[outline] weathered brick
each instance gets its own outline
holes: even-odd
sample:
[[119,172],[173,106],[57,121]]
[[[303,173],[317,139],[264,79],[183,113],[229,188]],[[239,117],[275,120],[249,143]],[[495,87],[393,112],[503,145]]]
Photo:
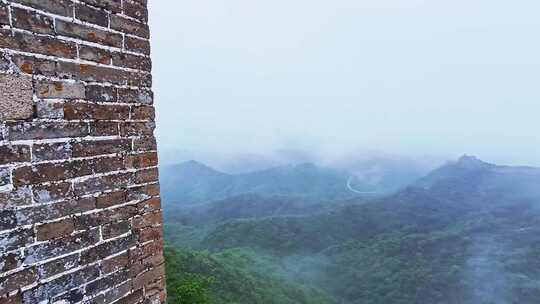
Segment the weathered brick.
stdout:
[[9,25],[10,21],[9,20],[9,12],[7,4],[4,3],[0,3],[0,24]]
[[46,101],[39,101],[36,106],[36,113],[38,118],[53,119],[62,119],[64,116],[63,105],[64,104],[60,102]]
[[22,260],[21,256],[19,252],[11,252],[13,253],[3,254],[5,255],[0,255],[0,272],[5,272],[13,270],[19,268],[22,264]]
[[131,226],[129,221],[122,221],[120,222],[115,222],[108,224],[104,225],[102,228],[102,236],[104,240],[105,240],[117,237],[130,231],[131,230]]
[[0,231],[5,230],[12,229],[16,227],[17,227],[17,221],[16,217],[15,212],[14,210],[1,210],[0,213]]
[[163,251],[163,242],[159,241],[153,241],[141,246],[136,247],[129,250],[129,258],[130,264],[135,263],[138,261],[142,261],[146,258],[151,256],[155,254],[158,254]]
[[80,64],[68,62],[58,62],[58,74],[61,78],[85,81],[90,82],[108,82],[119,85],[129,85],[151,87],[151,79],[149,74],[137,73],[130,72],[110,67],[90,65],[86,64]]
[[33,145],[32,150],[32,160],[36,162],[40,161],[68,159],[72,157],[72,142],[61,142],[59,143],[55,143],[39,144]]
[[165,273],[165,270],[163,265],[158,267],[151,270],[145,272],[136,277],[133,281],[133,287],[134,289],[138,289],[142,288],[147,285],[158,280],[163,277],[164,277]]
[[[127,281],[113,289],[111,289],[104,293],[97,296],[89,301],[90,304],[104,304],[111,303],[122,298],[127,294],[131,292],[132,285],[131,281]],[[132,301],[128,303],[140,303],[136,301]],[[119,302],[114,302],[117,303]]]
[[43,1],[44,0],[12,0],[14,2],[22,4],[41,10],[60,15],[65,16],[71,17],[73,14],[73,4],[71,1],[67,0]]
[[90,103],[66,103],[64,106],[64,113],[65,119],[70,120],[124,120],[129,119],[130,112],[130,108],[128,106],[112,105],[106,105]]
[[124,139],[115,139],[113,140],[82,141],[82,142],[73,143],[72,149],[73,153],[73,157],[85,157],[103,155],[108,154],[112,154],[124,152],[131,148],[131,141]]
[[3,253],[15,250],[22,247],[27,246],[32,243],[33,243],[34,239],[34,233],[32,229],[21,229],[14,231],[0,234],[0,253]]
[[39,121],[37,122],[13,123],[7,123],[9,140],[24,140],[49,139],[69,137],[85,137],[88,133],[88,126],[86,123],[74,122],[45,122]]
[[78,253],[61,258],[52,261],[41,265],[37,267],[37,271],[39,276],[42,280],[59,274],[65,272],[78,266],[79,257]]
[[5,297],[0,297],[0,304],[22,304],[22,298],[20,293],[17,294]]
[[116,88],[108,86],[107,87],[103,86],[94,85],[92,86],[86,86],[86,98],[89,100],[99,102],[117,102],[117,97],[118,93]]
[[112,56],[109,50],[83,45],[79,45],[79,57],[82,59],[99,63],[107,65],[111,63],[111,60]]
[[103,27],[107,27],[109,23],[109,15],[106,11],[99,9],[93,8],[83,4],[79,4],[75,6],[75,17],[80,20],[90,23],[102,26]]
[[54,28],[53,19],[47,16],[35,13],[27,10],[14,7],[12,10],[12,21],[14,27],[23,29],[37,33],[46,34],[54,34]]
[[148,40],[145,40],[127,36],[125,38],[125,42],[124,42],[126,50],[130,51],[147,55],[150,55],[150,44]]
[[12,62],[16,65],[21,72],[28,74],[51,76],[56,76],[56,62],[51,60],[38,58],[22,55],[15,54],[11,56]]
[[90,283],[85,287],[86,295],[91,296],[108,289],[112,286],[115,286],[129,279],[127,270],[121,270],[114,273],[110,274]]
[[155,110],[153,106],[135,106],[137,107],[132,107],[131,119],[134,120],[148,120],[153,121],[155,118]]
[[0,186],[4,186],[12,184],[11,183],[11,169],[8,167],[0,167]]
[[153,135],[153,132],[155,128],[155,123],[151,121],[147,122],[126,122],[121,124],[121,135],[124,136],[128,137],[133,136],[144,136]]
[[[24,303],[39,303],[44,302],[50,298],[54,297],[70,290],[78,287],[85,283],[93,280],[99,277],[100,273],[97,265],[93,265],[62,276],[39,286],[33,289],[24,292],[23,295]],[[67,302],[71,304],[75,302]]]
[[88,247],[95,244],[99,241],[99,233],[98,229],[94,229],[76,234],[72,236],[39,244],[25,248],[25,264],[31,264],[65,254]]
[[94,122],[92,122],[88,125],[90,126],[90,131],[89,135],[94,136],[119,136],[120,131],[118,122],[98,121]]
[[[0,74],[0,120],[14,120],[27,119],[32,117],[34,112],[33,107],[33,94],[32,81],[30,77],[24,76],[8,75]],[[2,36],[0,37],[0,45],[1,43]]]
[[74,224],[72,219],[68,218],[57,222],[49,223],[42,225],[38,226],[36,234],[38,241],[43,241],[66,236],[71,234],[74,230]]
[[107,259],[101,262],[101,270],[105,273],[111,273],[119,270],[124,268],[128,265],[129,261],[129,257],[127,252],[124,253],[116,256],[112,258]]
[[82,301],[85,297],[85,292],[84,287],[80,287],[80,288],[73,289],[65,293],[51,297],[51,303],[78,303]]
[[16,211],[17,222],[21,225],[25,225],[48,221],[67,216],[91,210],[95,208],[95,199],[91,197],[81,198],[46,205],[34,206],[29,208],[21,209]]
[[5,164],[21,162],[26,162],[30,161],[30,147],[26,145],[5,145],[0,147],[0,165],[5,165]]
[[70,182],[60,182],[58,183],[51,183],[39,185],[34,185],[32,186],[34,198],[37,203],[44,203],[61,199],[66,199],[71,198],[73,194],[72,191],[72,187]]
[[121,48],[122,46],[123,39],[122,35],[115,33],[110,32],[79,24],[77,24],[61,20],[56,20],[56,32],[60,35],[76,38],[96,43],[102,44],[113,47]]
[[86,180],[81,182],[75,183],[74,188],[75,194],[78,195],[92,194],[98,192],[122,188],[124,188],[131,184],[133,179],[133,173],[120,173],[98,177],[90,178]]
[[149,28],[147,24],[131,20],[118,15],[111,15],[110,23],[110,27],[115,30],[144,38],[149,38]]
[[76,224],[77,229],[86,229],[89,227],[96,227],[117,221],[124,221],[131,218],[137,214],[137,210],[135,206],[124,206],[115,209],[103,210],[98,212],[87,214],[82,215],[76,218]]
[[162,216],[161,212],[150,212],[133,218],[133,228],[136,229],[140,229],[149,227],[153,227],[160,226],[162,222]]
[[19,187],[7,192],[0,192],[0,210],[5,209],[17,207],[27,205],[32,203],[32,190],[28,187]]
[[130,294],[123,297],[115,303],[120,304],[125,304],[140,303],[142,300],[144,295],[142,289],[139,289]]
[[96,261],[101,260],[107,257],[127,250],[132,247],[136,245],[137,241],[136,235],[131,234],[125,237],[106,242],[82,252],[81,255],[81,263],[84,264],[91,263]]
[[147,57],[140,56],[124,53],[119,53],[117,52],[112,54],[112,64],[116,66],[134,69],[145,71],[150,71],[152,67],[151,59]]
[[119,97],[119,101],[125,103],[139,103],[149,105],[153,104],[153,95],[152,91],[143,90],[123,89],[119,89],[118,92]]
[[82,0],[81,2],[91,5],[95,7],[102,8],[106,10],[118,13],[122,11],[121,0]]
[[140,184],[153,182],[157,182],[159,179],[158,169],[156,168],[152,168],[150,169],[146,169],[138,171],[135,174],[134,181],[136,184]]
[[138,230],[136,233],[138,236],[140,242],[144,242],[161,239],[163,238],[163,232],[161,227],[149,227],[151,228],[146,228]]
[[22,287],[30,285],[38,279],[37,275],[34,268],[28,268],[9,275],[0,279],[0,296],[2,296],[13,291],[15,291]]
[[122,190],[121,191],[117,191],[106,193],[101,195],[96,198],[96,207],[99,208],[106,208],[125,203],[127,202],[126,191]]
[[142,202],[137,205],[138,208],[140,213],[142,213],[154,211],[159,210],[161,207],[161,203],[160,198],[156,197],[149,199]]
[[159,184],[150,184],[152,185],[147,185],[130,188],[128,192],[128,200],[144,200],[152,198],[150,197],[158,196],[160,191],[160,189]]
[[142,138],[134,138],[133,141],[133,150],[134,152],[153,151],[157,150],[157,145],[155,137],[144,137]]
[[66,41],[59,40],[46,36],[40,36],[34,35],[24,32],[16,32],[13,34],[8,30],[4,29],[0,29],[0,48],[4,48],[41,54],[66,58],[75,59],[77,55],[77,52],[75,43]]
[[21,185],[36,184],[51,181],[59,181],[72,178],[119,170],[124,168],[124,162],[122,157],[105,157],[101,158],[80,160],[75,160],[62,163],[47,163],[32,165],[16,168],[13,172],[14,185]]
[[39,98],[51,98],[74,99],[85,99],[85,90],[84,85],[80,83],[60,82],[56,82],[40,82],[36,84],[36,93]]
[[158,160],[157,156],[158,157],[156,152],[146,152],[148,153],[143,153],[137,154],[127,155],[125,160],[126,164],[126,168],[144,168],[157,166]]
[[123,3],[124,14],[131,17],[139,20],[145,23],[148,19],[148,12],[146,6],[133,1],[128,0],[124,0]]

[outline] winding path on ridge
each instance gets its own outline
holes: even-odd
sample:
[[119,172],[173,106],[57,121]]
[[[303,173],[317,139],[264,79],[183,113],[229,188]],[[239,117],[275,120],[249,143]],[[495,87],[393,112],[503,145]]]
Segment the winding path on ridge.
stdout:
[[366,195],[366,194],[370,195],[377,194],[379,193],[376,191],[360,191],[353,188],[351,184],[354,178],[354,176],[350,176],[347,181],[347,188],[351,191],[355,193],[360,194]]

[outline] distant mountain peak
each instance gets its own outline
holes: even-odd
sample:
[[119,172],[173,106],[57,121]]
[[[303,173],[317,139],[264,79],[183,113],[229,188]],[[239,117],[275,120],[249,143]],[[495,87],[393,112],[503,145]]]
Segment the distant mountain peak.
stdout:
[[464,155],[459,158],[455,164],[456,165],[463,168],[470,169],[477,169],[486,167],[491,166],[490,164],[485,162],[481,160],[475,156],[469,155]]
[[188,172],[192,174],[211,173],[219,174],[220,172],[202,163],[195,160],[191,160],[182,163],[178,165],[178,168],[184,172]]

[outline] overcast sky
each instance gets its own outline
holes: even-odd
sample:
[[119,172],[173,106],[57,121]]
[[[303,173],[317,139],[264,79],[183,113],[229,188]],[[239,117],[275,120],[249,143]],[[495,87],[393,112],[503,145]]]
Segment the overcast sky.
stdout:
[[158,118],[158,143],[162,152],[177,149],[215,153],[260,153],[276,149],[307,149],[335,155],[364,150],[413,155],[428,154],[452,157],[467,153],[498,163],[540,165],[540,1],[475,0],[232,0],[150,0],[154,86]]

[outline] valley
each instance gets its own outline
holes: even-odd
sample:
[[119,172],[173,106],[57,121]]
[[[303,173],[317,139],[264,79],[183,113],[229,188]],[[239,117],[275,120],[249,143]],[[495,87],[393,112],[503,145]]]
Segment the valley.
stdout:
[[393,168],[396,176],[409,176],[391,181],[379,179],[379,183],[361,183],[361,178],[350,179],[356,173],[308,164],[282,166],[249,173],[231,174],[223,173],[196,162],[186,163],[163,170],[162,182],[169,296],[171,303],[180,303],[187,287],[195,287],[211,303],[320,303],[479,304],[536,303],[540,295],[540,186],[540,169],[529,167],[513,167],[490,164],[471,156],[464,156],[457,160],[449,162],[422,175],[408,175]]

